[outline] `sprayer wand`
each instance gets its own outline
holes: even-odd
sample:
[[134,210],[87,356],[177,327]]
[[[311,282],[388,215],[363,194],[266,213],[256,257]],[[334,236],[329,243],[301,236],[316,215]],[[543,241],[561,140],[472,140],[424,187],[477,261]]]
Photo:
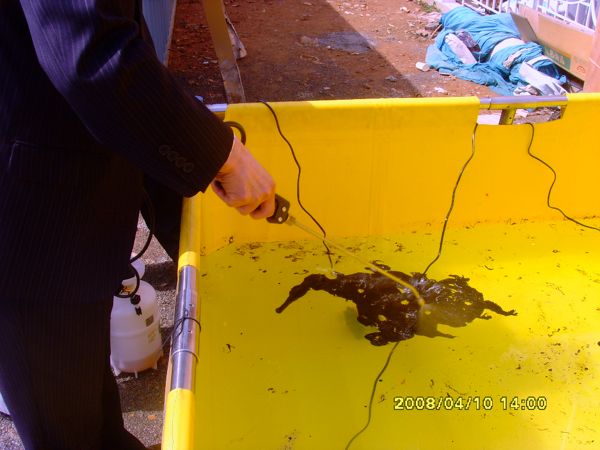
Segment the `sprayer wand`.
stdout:
[[309,227],[300,222],[293,216],[289,214],[290,204],[288,200],[277,194],[275,196],[275,211],[273,215],[266,220],[270,223],[279,224],[285,223],[291,226],[295,226],[298,228],[324,242],[334,248],[358,261],[369,269],[382,275],[393,281],[403,287],[410,290],[421,308],[425,306],[425,302],[415,287],[378,266],[359,257],[349,251],[342,246],[324,237]]

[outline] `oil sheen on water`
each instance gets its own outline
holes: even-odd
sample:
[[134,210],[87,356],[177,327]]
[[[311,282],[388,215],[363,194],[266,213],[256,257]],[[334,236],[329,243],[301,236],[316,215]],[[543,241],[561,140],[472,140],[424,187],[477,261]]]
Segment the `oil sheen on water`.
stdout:
[[[461,328],[439,325],[442,332],[455,338],[415,336],[399,343],[387,368],[376,384],[370,426],[352,444],[350,449],[501,449],[526,447],[533,449],[593,449],[600,443],[598,398],[600,393],[600,233],[564,221],[507,223],[498,225],[479,224],[469,228],[448,229],[441,258],[426,275],[439,280],[454,274],[470,278],[469,284],[505,310],[516,310],[517,316],[502,316],[490,312],[490,320],[476,319]],[[310,274],[331,271],[321,243],[317,240],[238,244],[234,243],[201,259],[199,268],[201,314],[200,355],[196,381],[197,405],[196,443],[201,449],[343,449],[353,435],[365,425],[375,378],[383,366],[394,343],[376,347],[363,336],[375,330],[357,323],[355,304],[324,292],[310,291],[279,315],[274,311],[287,297],[290,289]],[[439,232],[431,227],[392,236],[336,239],[340,244],[368,261],[378,260],[401,272],[422,272],[437,252]],[[354,259],[335,255],[335,270],[345,274],[366,272]],[[594,218],[588,222],[598,227],[600,221]]]

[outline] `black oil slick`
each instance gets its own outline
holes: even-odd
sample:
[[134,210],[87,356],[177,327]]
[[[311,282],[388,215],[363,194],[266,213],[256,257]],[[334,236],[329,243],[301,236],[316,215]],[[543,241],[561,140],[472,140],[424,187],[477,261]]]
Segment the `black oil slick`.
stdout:
[[517,315],[514,310],[506,311],[496,303],[484,299],[482,294],[468,284],[469,278],[453,275],[440,281],[429,279],[425,274],[417,273],[410,275],[397,271],[390,271],[389,267],[377,262],[373,262],[379,267],[415,287],[425,302],[421,312],[421,307],[410,290],[400,286],[392,280],[377,272],[346,274],[336,273],[334,279],[322,274],[310,274],[298,285],[292,288],[286,301],[275,310],[280,314],[292,303],[302,297],[311,289],[324,291],[355,303],[358,313],[357,321],[364,325],[377,327],[378,331],[364,335],[373,345],[379,346],[412,338],[416,335],[431,337],[440,336],[450,338],[455,337],[437,330],[439,324],[462,328],[475,319],[492,319],[486,310],[505,316]]

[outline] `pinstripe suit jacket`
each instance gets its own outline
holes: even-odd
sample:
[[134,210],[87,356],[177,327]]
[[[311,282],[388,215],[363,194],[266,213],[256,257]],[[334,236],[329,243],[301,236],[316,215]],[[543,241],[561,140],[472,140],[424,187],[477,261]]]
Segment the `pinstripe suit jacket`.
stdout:
[[184,94],[157,59],[141,18],[140,0],[0,0],[0,301],[74,301],[103,298],[113,293],[125,273],[136,225],[141,195],[142,172],[187,197],[206,188],[227,157],[233,136],[209,111]]

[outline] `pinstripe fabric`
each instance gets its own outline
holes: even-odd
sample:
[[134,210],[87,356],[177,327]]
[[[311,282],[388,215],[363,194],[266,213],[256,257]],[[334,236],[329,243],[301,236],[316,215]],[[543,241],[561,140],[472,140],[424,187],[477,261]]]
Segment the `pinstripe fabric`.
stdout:
[[5,307],[0,315],[0,388],[26,449],[30,450],[87,449],[118,450],[139,450],[145,447],[124,429],[116,383],[109,366],[109,316],[111,303],[106,301],[71,305],[47,303],[24,309],[12,304]]
[[136,228],[144,173],[182,196],[204,190],[227,158],[233,134],[207,110],[187,97],[157,60],[139,11],[139,0],[0,0],[0,343],[0,387],[27,450],[75,449],[137,450],[143,446],[123,428],[117,389],[108,364],[110,301],[125,274]]
[[227,157],[232,138],[231,132],[205,108],[184,94],[156,57],[141,20],[141,14],[135,0],[0,0],[0,303],[12,297],[40,301],[47,296],[55,298],[86,298],[86,292],[112,293],[125,272],[140,203],[141,171],[183,196],[205,189]]

